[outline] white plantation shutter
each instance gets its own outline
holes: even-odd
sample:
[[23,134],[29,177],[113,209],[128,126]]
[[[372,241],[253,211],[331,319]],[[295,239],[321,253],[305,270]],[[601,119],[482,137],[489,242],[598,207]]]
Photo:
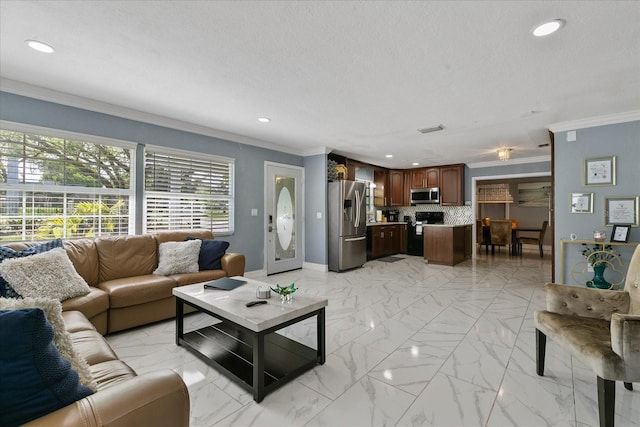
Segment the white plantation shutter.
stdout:
[[214,235],[229,234],[233,232],[233,217],[234,201],[233,197],[234,179],[234,160],[226,158],[179,150],[168,149],[163,147],[147,146],[145,152],[145,232],[163,230],[188,229],[207,229],[212,231]]

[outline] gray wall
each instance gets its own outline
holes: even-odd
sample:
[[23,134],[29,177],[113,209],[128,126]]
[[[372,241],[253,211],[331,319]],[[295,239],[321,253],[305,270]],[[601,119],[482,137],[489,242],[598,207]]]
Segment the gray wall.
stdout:
[[[311,263],[328,265],[327,193],[327,156],[323,154],[321,155],[309,156],[304,158],[305,178],[305,243],[305,261]],[[320,218],[317,217],[319,212]]]
[[[0,119],[15,122],[117,139],[144,144],[164,146],[234,158],[236,170],[235,177],[235,234],[219,237],[230,242],[229,251],[246,254],[246,271],[263,269],[264,263],[264,220],[264,162],[269,161],[298,166],[304,166],[304,159],[300,156],[164,127],[39,100],[0,91]],[[316,172],[311,173],[307,172],[307,185],[314,185],[311,181],[318,179],[322,184],[326,184],[326,172],[319,179]],[[137,206],[136,225],[140,227],[142,213],[141,206]],[[250,215],[251,208],[257,208],[259,213],[256,217]],[[138,192],[142,189],[143,180],[139,179]],[[311,235],[316,235],[316,229],[306,230]],[[314,254],[314,250],[304,249],[306,253]],[[144,168],[138,167],[138,173],[143,174]],[[314,242],[310,238],[305,242]]]
[[[555,210],[556,226],[555,243],[557,248],[556,255],[556,281],[559,281],[560,265],[559,243],[561,239],[568,239],[571,233],[575,233],[579,239],[592,240],[594,230],[605,230],[607,234],[607,242],[610,238],[612,227],[604,225],[605,215],[605,197],[624,196],[639,196],[640,190],[640,121],[624,123],[576,130],[576,142],[567,142],[567,132],[559,132],[555,134]],[[587,187],[583,185],[583,163],[586,158],[616,156],[616,166],[617,184],[613,186],[591,186]],[[570,214],[571,194],[575,192],[592,192],[594,196],[593,214]],[[569,268],[575,263],[584,260],[580,255],[581,245],[566,245],[565,264],[565,283],[584,285],[573,281],[569,275]],[[618,248],[624,262],[628,264],[633,248]],[[640,230],[634,226],[631,230],[629,241],[637,243],[640,239]],[[617,281],[611,271],[607,271],[606,278],[613,282]],[[621,268],[622,273],[626,273],[626,266]]]

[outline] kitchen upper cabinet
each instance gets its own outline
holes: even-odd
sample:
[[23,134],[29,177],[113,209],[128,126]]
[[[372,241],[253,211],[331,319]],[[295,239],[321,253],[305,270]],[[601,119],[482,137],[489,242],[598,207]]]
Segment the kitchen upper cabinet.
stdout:
[[446,206],[460,206],[464,204],[464,164],[441,166],[440,169],[440,191],[441,205]]
[[410,170],[410,174],[411,178],[410,188],[424,188],[426,184],[426,170],[423,168],[419,169],[414,169]]
[[404,185],[404,171],[400,170],[390,170],[389,173],[389,182],[390,190],[389,194],[390,198],[388,206],[403,206],[405,202]]
[[441,171],[439,167],[433,168],[427,168],[425,171],[425,178],[426,184],[425,182],[427,188],[440,187],[440,179]]
[[387,181],[387,171],[383,169],[374,169],[374,181],[375,187],[373,192],[374,194],[374,206],[386,206],[387,204],[388,193],[386,181]]

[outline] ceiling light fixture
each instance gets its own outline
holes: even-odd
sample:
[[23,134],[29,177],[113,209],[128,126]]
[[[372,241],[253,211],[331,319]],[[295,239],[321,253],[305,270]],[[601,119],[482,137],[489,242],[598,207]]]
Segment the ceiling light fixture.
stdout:
[[417,166],[420,164],[418,162],[414,162],[413,161],[412,166]]
[[388,154],[384,156],[387,158],[393,158],[393,155],[392,154]]
[[271,119],[266,117],[260,117],[259,116],[258,121],[262,123],[267,123],[271,121]]
[[499,160],[504,161],[505,161],[509,160],[510,156],[510,152],[513,150],[510,148],[502,148],[497,151],[498,153]]
[[546,22],[534,28],[532,32],[534,36],[539,37],[543,37],[551,34],[557,31],[565,25],[566,21],[563,19],[554,19],[554,20]]
[[55,49],[51,46],[45,43],[35,40],[25,40],[25,43],[30,47],[35,50],[39,52],[46,53],[51,53],[55,52]]

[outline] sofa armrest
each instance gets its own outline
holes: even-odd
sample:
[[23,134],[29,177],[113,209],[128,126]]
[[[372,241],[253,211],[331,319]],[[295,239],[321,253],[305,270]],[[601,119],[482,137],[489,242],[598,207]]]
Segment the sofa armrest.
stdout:
[[545,287],[547,310],[558,314],[567,315],[574,315],[584,317],[599,319],[610,320],[613,313],[628,313],[630,305],[630,297],[628,293],[623,291],[603,290],[592,288],[585,288],[560,284],[547,283]]
[[24,426],[50,426],[67,427],[84,426],[88,427],[97,426],[189,426],[190,400],[186,386],[179,375],[173,371],[167,370],[161,370],[138,376],[114,385],[49,414],[32,421]]
[[238,253],[226,253],[221,260],[221,265],[222,269],[227,273],[227,277],[238,276],[243,276],[245,267],[245,255]]
[[611,343],[613,351],[624,361],[625,371],[625,380],[628,382],[635,382],[640,381],[640,315],[634,315],[614,313],[611,318]]

